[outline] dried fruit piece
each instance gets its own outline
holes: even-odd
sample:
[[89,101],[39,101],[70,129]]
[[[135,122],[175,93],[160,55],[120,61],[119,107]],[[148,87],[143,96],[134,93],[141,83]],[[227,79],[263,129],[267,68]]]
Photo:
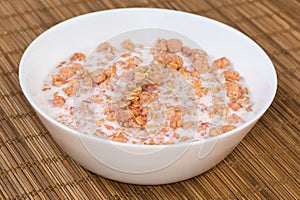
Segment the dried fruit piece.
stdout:
[[207,72],[208,68],[209,68],[208,63],[207,55],[205,51],[198,49],[193,49],[191,53],[190,60],[192,64],[196,71],[203,73]]
[[104,119],[101,119],[97,121],[97,126],[99,126],[99,127],[103,125],[104,123]]
[[69,81],[69,85],[66,87],[62,89],[67,96],[69,97],[73,97],[79,90],[79,83],[77,79],[73,79]]
[[66,101],[64,97],[57,95],[55,95],[53,101],[52,100],[53,106],[60,106],[64,105]]
[[231,70],[228,70],[224,71],[224,76],[227,82],[228,81],[239,81],[240,79],[239,73],[235,71]]
[[243,122],[243,119],[239,116],[237,114],[233,114],[231,115],[226,118],[226,122],[229,124],[236,124],[240,122]]
[[218,127],[214,127],[209,130],[209,135],[212,137],[219,135],[221,135],[223,133],[221,129]]
[[122,63],[121,67],[124,69],[128,69],[137,67],[142,61],[139,57],[135,56],[132,56],[134,57],[129,58],[123,63]]
[[99,85],[109,78],[110,78],[110,71],[100,68],[98,69],[97,69],[91,72],[90,75],[92,79],[93,83],[93,84],[98,85]]
[[243,105],[248,103],[250,100],[250,98],[249,97],[246,97],[242,98],[239,102],[239,104]]
[[68,79],[72,77],[75,73],[75,72],[72,67],[67,66],[67,67],[60,68],[59,72],[59,76],[64,77],[62,78]]
[[183,44],[180,40],[176,39],[171,39],[167,40],[167,48],[169,52],[174,53],[180,52],[183,45]]
[[59,87],[66,83],[66,78],[62,77],[58,75],[52,75],[52,85],[56,87]]
[[198,88],[202,86],[202,81],[200,80],[193,80],[193,84],[192,84],[191,88],[194,89]]
[[252,109],[252,105],[251,105],[249,106],[245,109],[248,113],[249,112],[254,111]]
[[170,126],[172,129],[176,129],[180,127],[182,124],[182,118],[179,112],[178,114],[176,111],[175,115],[170,118]]
[[131,40],[130,39],[126,39],[128,40],[125,40],[121,42],[121,46],[125,49],[131,51],[135,48],[135,46]]
[[169,67],[173,69],[178,70],[183,66],[183,61],[181,57],[177,55],[167,55],[165,58],[164,64]]
[[185,131],[186,130],[194,126],[195,124],[195,122],[191,121],[186,121],[188,122],[184,122],[182,125],[182,127]]
[[223,116],[227,116],[228,112],[228,107],[224,104],[214,104],[214,105],[210,107],[209,116],[211,118],[216,115]]
[[206,95],[207,95],[207,88],[201,87],[199,87],[195,89],[195,94],[200,97],[202,97]]
[[147,120],[146,118],[141,116],[140,114],[139,116],[138,116],[134,119],[137,124],[142,126],[146,124]]
[[128,140],[123,133],[117,133],[117,134],[113,136],[112,141],[126,143]]
[[242,107],[242,105],[238,103],[230,102],[229,101],[228,105],[232,110],[237,111]]
[[113,48],[108,42],[104,42],[100,44],[97,49],[97,52],[113,52]]
[[117,69],[116,64],[113,64],[111,67],[111,74],[115,75],[117,73]]
[[110,125],[106,124],[104,124],[104,127],[108,130],[114,130],[114,127]]
[[236,127],[237,126],[229,125],[226,125],[222,126],[222,133],[225,133],[235,129]]
[[215,62],[213,62],[215,66],[219,69],[221,69],[225,68],[230,65],[230,63],[229,59],[225,58],[227,57],[223,57],[221,58],[220,58],[216,60],[213,61]]
[[183,46],[181,50],[181,51],[185,56],[189,57],[191,55],[192,51],[188,46]]
[[106,118],[107,120],[112,122],[116,120],[116,113],[114,112],[110,112],[107,116]]
[[82,64],[78,63],[74,63],[71,68],[72,68],[72,69],[74,73],[78,72],[81,73],[83,69],[83,68]]
[[84,61],[86,57],[83,53],[74,53],[70,59],[72,61]]
[[242,90],[243,92],[241,85],[238,84],[234,82],[226,82],[225,84],[225,88],[227,92],[227,96],[231,99],[233,100],[237,100],[241,98],[242,96]]
[[163,51],[165,51],[166,53],[167,49],[167,40],[163,39],[158,39],[156,42],[154,49],[154,50],[158,52]]

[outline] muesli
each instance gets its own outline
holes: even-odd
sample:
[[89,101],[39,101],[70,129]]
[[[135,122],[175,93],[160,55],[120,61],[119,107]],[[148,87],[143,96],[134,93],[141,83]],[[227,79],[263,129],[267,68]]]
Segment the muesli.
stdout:
[[238,72],[234,70],[228,58],[224,57],[217,59],[210,63],[206,51],[199,49],[192,49],[177,39],[164,39],[160,38],[150,47],[146,47],[141,44],[135,44],[129,39],[122,42],[118,48],[106,42],[101,43],[93,54],[88,56],[82,53],[75,53],[68,59],[60,63],[45,80],[45,84],[42,89],[50,111],[49,115],[59,122],[84,134],[89,134],[109,140],[119,142],[137,144],[173,144],[181,142],[196,141],[222,134],[234,129],[245,122],[252,112],[252,104],[248,90],[244,81]]

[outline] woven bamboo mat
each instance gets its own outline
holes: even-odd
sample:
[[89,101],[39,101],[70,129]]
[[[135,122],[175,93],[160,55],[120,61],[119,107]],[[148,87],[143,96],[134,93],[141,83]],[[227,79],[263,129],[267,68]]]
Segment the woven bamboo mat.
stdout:
[[[0,0],[0,177],[0,199],[300,199],[300,155],[299,139],[300,125],[300,44],[300,0],[261,0],[192,0],[188,1],[138,0],[31,0]],[[21,56],[28,44],[41,33],[52,26],[62,21],[75,16],[94,11],[122,7],[158,7],[185,11],[209,17],[225,23],[245,33],[261,45],[271,58],[277,70],[279,83],[277,95],[271,107],[258,123],[240,144],[225,160],[209,171],[199,176],[186,181],[173,184],[157,186],[142,186],[120,183],[103,178],[84,169],[60,150],[30,106],[21,91],[18,78],[18,66]]]

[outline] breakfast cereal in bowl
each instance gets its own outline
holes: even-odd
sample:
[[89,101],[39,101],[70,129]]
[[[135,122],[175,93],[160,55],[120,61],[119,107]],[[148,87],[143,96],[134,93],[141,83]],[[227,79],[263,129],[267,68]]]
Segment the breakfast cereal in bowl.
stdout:
[[[50,115],[59,122],[83,134],[87,134],[113,141],[134,144],[157,145],[174,144],[182,142],[198,141],[230,131],[243,124],[252,113],[252,103],[245,79],[234,68],[228,58],[222,57],[211,62],[207,52],[199,48],[193,48],[184,44],[179,38],[159,38],[146,44],[133,42],[129,37],[115,46],[107,41],[99,44],[96,50],[90,56],[80,52],[75,53],[57,65],[45,80],[42,90],[45,96],[45,104],[49,107]],[[149,31],[156,31],[154,28]]]

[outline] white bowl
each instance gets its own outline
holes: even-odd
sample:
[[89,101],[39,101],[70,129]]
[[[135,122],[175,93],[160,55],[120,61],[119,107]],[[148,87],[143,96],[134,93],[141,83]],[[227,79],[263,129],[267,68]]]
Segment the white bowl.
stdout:
[[[277,84],[276,72],[270,60],[264,51],[252,40],[238,31],[226,25],[207,18],[182,12],[159,9],[136,8],[102,11],[88,14],[70,19],[51,28],[39,36],[26,50],[20,62],[19,76],[22,89],[25,95],[55,140],[65,152],[85,168],[95,173],[108,178],[123,182],[139,184],[164,184],[184,180],[198,175],[210,169],[226,157],[237,145],[250,130],[268,108],[273,100],[276,92]],[[78,133],[49,117],[41,107],[38,96],[41,92],[43,80],[54,66],[75,52],[83,52],[87,54],[93,50],[101,41],[105,41],[115,34],[141,28],[158,28],[171,30],[185,35],[201,45],[213,59],[224,56],[228,57],[232,62],[234,67],[245,79],[249,87],[254,103],[254,116],[244,124],[234,130],[219,136],[196,142],[170,145],[139,145],[118,143]]]

